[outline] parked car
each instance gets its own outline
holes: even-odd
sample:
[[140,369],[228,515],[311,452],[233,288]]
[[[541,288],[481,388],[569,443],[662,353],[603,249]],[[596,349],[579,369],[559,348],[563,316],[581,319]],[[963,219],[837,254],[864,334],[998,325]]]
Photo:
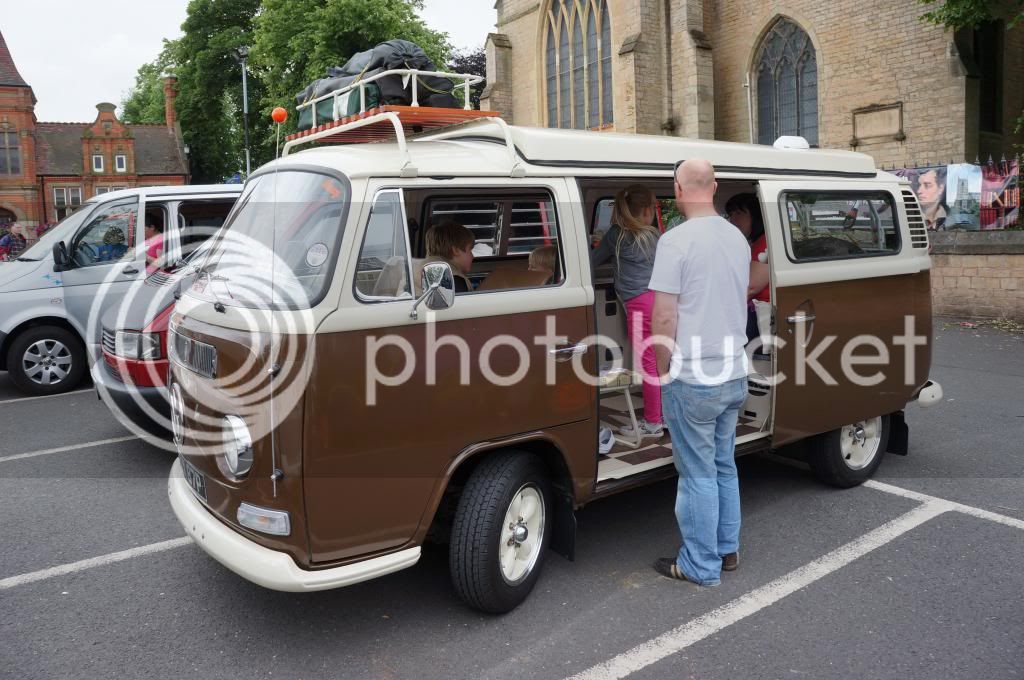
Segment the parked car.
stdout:
[[15,261],[0,265],[0,370],[7,370],[15,386],[28,395],[50,395],[74,389],[88,373],[89,365],[100,358],[101,329],[99,321],[106,309],[119,303],[129,290],[148,276],[143,221],[147,219],[163,225],[164,261],[173,265],[199,240],[206,239],[209,223],[222,223],[242,189],[239,185],[186,186],[133,188],[94,196],[52,229]]
[[[197,246],[177,263],[152,273],[124,304],[108,309],[102,319],[101,343],[102,359],[92,365],[92,379],[97,393],[121,422],[132,429],[140,429],[161,438],[168,438],[170,410],[166,388],[168,372],[167,331],[169,319],[181,291],[191,286],[205,251],[205,242],[192,241]],[[220,227],[212,224],[207,226],[207,236]]]
[[[243,267],[215,249],[170,319],[172,430],[180,454],[167,484],[172,508],[189,535],[214,558],[252,582],[281,591],[307,591],[341,587],[415,565],[427,537],[447,542],[454,590],[470,605],[489,612],[506,612],[524,600],[535,584],[549,549],[573,557],[576,509],[589,502],[676,475],[667,437],[638,450],[619,445],[606,456],[598,453],[599,422],[630,422],[631,408],[618,383],[582,380],[577,370],[596,377],[612,352],[586,340],[596,332],[615,340],[623,357],[632,355],[609,269],[592,267],[588,254],[596,224],[618,190],[640,181],[665,200],[674,195],[673,167],[680,159],[704,157],[717,167],[719,212],[735,193],[759,195],[768,238],[772,334],[789,340],[750,360],[749,391],[736,432],[737,456],[803,443],[815,474],[829,484],[847,488],[871,478],[887,452],[907,453],[908,433],[902,412],[910,401],[930,405],[941,399],[941,388],[929,380],[932,320],[928,239],[918,203],[905,180],[878,170],[870,156],[844,151],[810,150],[804,140],[780,140],[780,148],[646,136],[510,127],[499,121],[480,121],[406,141],[392,112],[357,124],[395,127],[397,142],[323,146],[283,157],[253,174],[220,238],[242,234],[273,247],[283,263],[269,273],[291,286],[267,297],[237,295],[248,270],[263,277],[269,258],[256,254]],[[427,260],[422,233],[447,219],[466,225],[476,237],[468,292],[457,293],[451,263]],[[845,348],[867,335],[875,337],[888,358],[881,378],[862,381],[849,376]],[[243,402],[235,375],[261,377],[272,386],[259,409]],[[528,270],[531,250],[556,248],[556,270],[541,277]],[[798,376],[802,354],[816,348],[821,373],[773,383],[766,375]],[[289,144],[343,137],[351,127],[339,123]],[[899,345],[910,323],[921,342],[909,352]],[[290,404],[284,398],[289,373],[302,381]],[[424,125],[429,110],[409,122]]]

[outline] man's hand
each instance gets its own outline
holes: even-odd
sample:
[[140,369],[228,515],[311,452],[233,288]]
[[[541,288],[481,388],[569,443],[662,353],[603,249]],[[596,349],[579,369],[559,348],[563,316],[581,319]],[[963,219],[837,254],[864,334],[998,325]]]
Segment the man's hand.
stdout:
[[675,346],[678,312],[678,295],[656,291],[652,315],[651,331],[653,336],[659,377],[663,377],[668,374],[672,354]]

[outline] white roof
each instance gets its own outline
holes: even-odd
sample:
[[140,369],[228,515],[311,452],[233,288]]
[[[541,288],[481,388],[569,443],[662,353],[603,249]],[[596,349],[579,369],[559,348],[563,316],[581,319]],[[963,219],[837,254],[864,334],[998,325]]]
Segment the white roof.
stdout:
[[338,145],[323,145],[294,153],[278,162],[282,165],[322,165],[333,168],[350,176],[394,176],[409,160],[420,176],[508,176],[516,162],[531,176],[559,174],[614,175],[647,175],[669,173],[678,161],[698,156],[710,160],[720,174],[828,176],[874,178],[878,172],[871,156],[855,152],[812,149],[776,149],[769,146],[657,136],[527,127],[507,126],[518,156],[514,161],[506,146],[502,126],[484,119],[475,123],[411,138],[408,144],[409,157],[404,156],[396,142]]
[[144,195],[148,197],[190,195],[219,194],[240,194],[244,185],[239,184],[212,184],[210,185],[178,185],[156,186],[144,186],[118,190],[96,195],[87,200],[86,203],[94,203],[124,197]]

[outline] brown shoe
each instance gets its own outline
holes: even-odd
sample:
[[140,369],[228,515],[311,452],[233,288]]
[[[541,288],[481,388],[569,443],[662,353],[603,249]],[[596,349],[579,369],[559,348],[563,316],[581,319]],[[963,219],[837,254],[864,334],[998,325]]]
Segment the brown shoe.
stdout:
[[722,571],[737,571],[739,563],[738,557],[738,553],[735,552],[722,556]]
[[658,558],[653,565],[655,570],[660,574],[666,577],[677,580],[690,581],[679,568],[675,558]]

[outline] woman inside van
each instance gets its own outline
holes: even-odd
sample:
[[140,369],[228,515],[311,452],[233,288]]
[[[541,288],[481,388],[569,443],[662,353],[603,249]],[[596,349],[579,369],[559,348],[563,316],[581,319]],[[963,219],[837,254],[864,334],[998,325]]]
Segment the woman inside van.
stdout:
[[[651,335],[651,319],[655,294],[648,289],[652,271],[659,232],[653,225],[657,199],[651,190],[641,185],[633,185],[616,193],[611,220],[611,226],[590,256],[595,267],[609,260],[613,262],[615,292],[626,308],[628,337],[634,348],[639,347]],[[653,344],[649,344],[640,359],[645,380],[643,385],[644,417],[639,423],[640,437],[661,437],[664,433],[661,404],[661,392]],[[636,436],[629,424],[619,429],[624,436],[631,437]]]
[[[726,201],[725,210],[728,220],[740,230],[750,243],[751,252],[750,281],[748,289],[748,309],[747,332],[748,342],[759,336],[755,301],[770,303],[769,268],[767,261],[767,245],[763,217],[757,196],[752,193],[742,193],[733,196]],[[762,253],[765,254],[764,261],[760,260]]]

